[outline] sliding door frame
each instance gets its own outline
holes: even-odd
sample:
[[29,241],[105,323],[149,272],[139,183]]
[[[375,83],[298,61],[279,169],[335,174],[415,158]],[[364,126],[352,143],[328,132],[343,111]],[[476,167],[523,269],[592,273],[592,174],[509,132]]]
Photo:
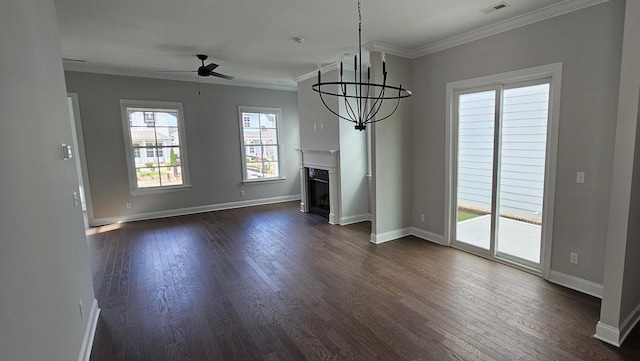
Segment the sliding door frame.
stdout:
[[[486,88],[497,86],[507,87],[511,84],[550,78],[550,88],[549,111],[547,139],[547,149],[545,159],[545,174],[542,223],[541,255],[540,264],[543,279],[549,279],[550,275],[553,228],[558,139],[560,112],[560,102],[562,67],[562,63],[554,63],[536,67],[452,82],[446,83],[445,184],[445,242],[449,247],[453,245],[457,220],[456,179],[457,152],[455,148],[457,143],[456,114],[456,94],[466,90]],[[508,259],[500,257],[493,257],[494,252],[492,248],[491,259],[514,266],[533,273],[540,274],[538,270],[517,264]],[[487,257],[484,253],[478,255]]]

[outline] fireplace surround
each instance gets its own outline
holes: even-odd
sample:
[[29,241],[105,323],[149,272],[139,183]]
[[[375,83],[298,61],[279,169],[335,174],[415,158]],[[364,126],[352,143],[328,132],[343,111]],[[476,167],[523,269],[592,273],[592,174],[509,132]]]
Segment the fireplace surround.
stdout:
[[301,197],[300,210],[303,212],[310,212],[311,206],[309,203],[310,189],[309,185],[310,179],[310,173],[309,169],[319,170],[318,174],[322,174],[322,177],[328,181],[328,220],[330,224],[340,224],[340,211],[341,203],[340,199],[339,150],[314,150],[298,149],[300,156],[301,192]]

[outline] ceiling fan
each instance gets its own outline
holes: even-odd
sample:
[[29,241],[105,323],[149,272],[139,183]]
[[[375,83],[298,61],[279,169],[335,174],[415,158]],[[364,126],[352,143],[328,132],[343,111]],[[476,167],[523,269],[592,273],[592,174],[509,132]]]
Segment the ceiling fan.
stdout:
[[205,77],[213,76],[229,80],[233,80],[233,77],[216,72],[212,71],[220,65],[213,63],[211,63],[205,66],[204,62],[208,59],[208,55],[198,54],[197,57],[201,62],[203,64],[195,70],[191,71],[160,71],[163,72],[196,72],[198,76]]

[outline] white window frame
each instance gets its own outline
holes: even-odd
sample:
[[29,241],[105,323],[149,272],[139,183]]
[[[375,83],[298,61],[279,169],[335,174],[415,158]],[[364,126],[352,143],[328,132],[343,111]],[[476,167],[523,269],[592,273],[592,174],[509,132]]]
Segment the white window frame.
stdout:
[[[244,183],[257,183],[264,182],[281,181],[287,179],[284,175],[284,160],[282,156],[282,137],[281,137],[283,125],[282,111],[281,108],[246,106],[239,106],[238,111],[240,135],[241,158],[242,172],[242,178]],[[276,114],[277,117],[276,122],[277,145],[278,163],[278,171],[279,177],[259,178],[250,179],[247,177],[246,154],[246,146],[263,146],[264,144],[257,145],[253,144],[246,144],[244,139],[245,119],[242,113],[263,113]]]
[[[120,103],[125,145],[125,149],[131,194],[136,195],[188,190],[191,188],[189,174],[187,148],[183,106],[181,102],[152,101],[125,99],[121,99]],[[177,112],[178,129],[179,133],[180,162],[183,184],[143,188],[138,188],[137,181],[133,148],[133,143],[131,139],[130,124],[128,113],[129,109],[134,109],[142,111],[166,111]]]

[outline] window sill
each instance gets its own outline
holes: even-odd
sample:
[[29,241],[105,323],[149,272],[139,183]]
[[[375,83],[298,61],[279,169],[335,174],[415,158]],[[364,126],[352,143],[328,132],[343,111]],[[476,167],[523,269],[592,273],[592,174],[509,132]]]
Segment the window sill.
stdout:
[[130,194],[133,196],[145,195],[165,193],[174,192],[184,191],[188,191],[191,189],[191,185],[183,185],[185,186],[166,187],[150,188],[142,189],[130,190]]
[[272,183],[279,182],[283,182],[288,178],[284,177],[279,177],[277,178],[255,179],[249,180],[245,180],[244,179],[243,184],[248,185],[255,184]]

